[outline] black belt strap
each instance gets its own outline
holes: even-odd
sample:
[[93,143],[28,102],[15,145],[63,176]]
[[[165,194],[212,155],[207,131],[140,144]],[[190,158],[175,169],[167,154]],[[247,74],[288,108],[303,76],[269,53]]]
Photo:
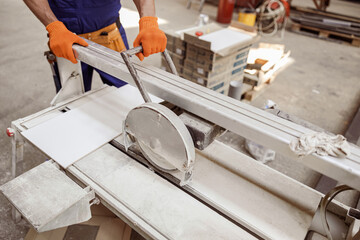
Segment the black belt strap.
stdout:
[[120,29],[122,25],[121,24],[120,20],[120,16],[119,16],[116,21],[116,25],[118,29]]

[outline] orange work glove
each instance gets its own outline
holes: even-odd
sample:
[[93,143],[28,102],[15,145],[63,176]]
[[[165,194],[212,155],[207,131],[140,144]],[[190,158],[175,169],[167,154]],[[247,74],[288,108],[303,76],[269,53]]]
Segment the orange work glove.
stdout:
[[86,47],[88,44],[87,42],[75,34],[69,31],[64,24],[60,21],[56,21],[51,23],[46,26],[46,29],[49,33],[49,46],[52,51],[57,57],[61,57],[65,58],[69,60],[73,63],[77,63],[72,46],[75,42],[76,43]]
[[166,46],[167,42],[167,39],[163,31],[159,29],[157,21],[157,17],[146,16],[141,18],[139,22],[139,33],[134,42],[133,45],[135,47],[142,45],[143,49],[143,53],[138,53],[137,56],[142,62],[144,58],[152,54],[165,51]]

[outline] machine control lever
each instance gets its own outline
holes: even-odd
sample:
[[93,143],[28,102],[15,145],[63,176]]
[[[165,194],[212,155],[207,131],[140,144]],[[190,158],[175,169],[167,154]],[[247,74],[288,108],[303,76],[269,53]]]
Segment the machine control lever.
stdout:
[[[134,55],[143,51],[143,50],[142,46],[137,46],[139,47],[136,47],[120,53],[124,61],[128,68],[130,73],[136,84],[145,102],[151,102],[151,100],[148,94],[139,77],[135,68],[130,60],[130,57]],[[174,64],[167,50],[165,49],[164,53],[163,51],[162,53],[167,63],[173,74],[178,75]]]

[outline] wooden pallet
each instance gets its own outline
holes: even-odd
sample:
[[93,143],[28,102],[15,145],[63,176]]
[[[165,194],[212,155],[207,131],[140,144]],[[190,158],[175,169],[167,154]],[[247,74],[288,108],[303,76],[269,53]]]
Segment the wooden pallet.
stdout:
[[245,90],[241,98],[242,100],[251,101],[252,101],[268,89],[268,88],[276,78],[278,74],[282,72],[289,65],[293,63],[293,60],[289,58],[290,52],[289,50],[288,53],[284,55],[282,59],[278,64],[280,65],[276,71],[266,80],[258,86],[252,86],[251,89]]
[[251,89],[242,94],[242,95],[241,99],[244,100],[248,101],[252,101],[263,93],[270,85],[274,80],[276,76],[273,76],[265,82],[263,83],[259,86],[254,87]]
[[298,12],[312,14],[329,18],[334,18],[340,20],[353,22],[358,23],[360,23],[360,18],[346,15],[344,15],[332,12],[324,11],[316,10],[318,9],[300,7],[296,6],[291,6],[291,13],[296,12]]
[[291,27],[291,31],[295,32],[310,36],[315,36],[319,38],[328,40],[332,41],[336,41],[350,44],[351,45],[356,47],[360,47],[360,37],[357,37],[353,35],[350,35],[327,30],[309,26],[303,25],[297,23],[293,23]]

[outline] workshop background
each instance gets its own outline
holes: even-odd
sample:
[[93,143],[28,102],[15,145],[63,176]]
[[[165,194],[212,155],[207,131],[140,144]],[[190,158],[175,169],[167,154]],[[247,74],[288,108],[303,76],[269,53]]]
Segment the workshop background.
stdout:
[[[321,37],[321,31],[306,31],[306,29],[292,27],[292,21],[289,20],[282,40],[278,35],[271,37],[261,37],[253,47],[257,47],[260,42],[284,45],[286,51],[291,51],[290,57],[292,60],[282,71],[276,74],[276,78],[258,93],[251,93],[257,96],[243,100],[249,104],[262,108],[267,100],[273,100],[282,111],[318,126],[328,132],[345,135],[357,113],[360,105],[360,49],[359,44],[345,38],[334,38],[330,36]],[[55,89],[49,65],[43,54],[47,49],[47,34],[45,28],[30,11],[22,1],[2,0],[0,4],[0,162],[0,186],[11,179],[11,140],[6,134],[6,128],[10,126],[11,121],[24,117],[48,107],[55,94]],[[159,20],[160,28],[164,30],[179,29],[199,23],[199,4],[193,3],[190,9],[186,8],[188,0],[156,0],[156,9]],[[0,239],[23,239],[30,228],[24,219],[19,224],[14,224],[11,219],[11,205],[1,193],[0,198]],[[268,165],[298,180],[311,187],[316,187],[320,178],[319,174],[303,166],[279,157]],[[138,18],[135,6],[131,0],[123,0],[121,14],[122,23],[126,30],[129,42],[132,43],[138,32]],[[332,0],[327,11],[354,17],[360,17],[360,1]],[[18,172],[22,172],[31,168],[46,160],[45,156],[34,150],[30,144],[25,147],[24,160],[18,167]],[[202,14],[208,15],[211,21],[216,21],[217,13],[217,5],[207,0],[202,9]],[[222,141],[226,142],[235,148],[241,150],[241,143],[235,135],[222,136]],[[161,58],[159,54],[147,58],[143,63],[161,67]],[[305,1],[293,0],[290,5],[302,7],[314,7],[313,1],[309,0]],[[102,85],[97,75],[92,88]],[[232,16],[233,20],[238,21],[238,13],[235,8]],[[352,198],[350,204],[358,202]]]

